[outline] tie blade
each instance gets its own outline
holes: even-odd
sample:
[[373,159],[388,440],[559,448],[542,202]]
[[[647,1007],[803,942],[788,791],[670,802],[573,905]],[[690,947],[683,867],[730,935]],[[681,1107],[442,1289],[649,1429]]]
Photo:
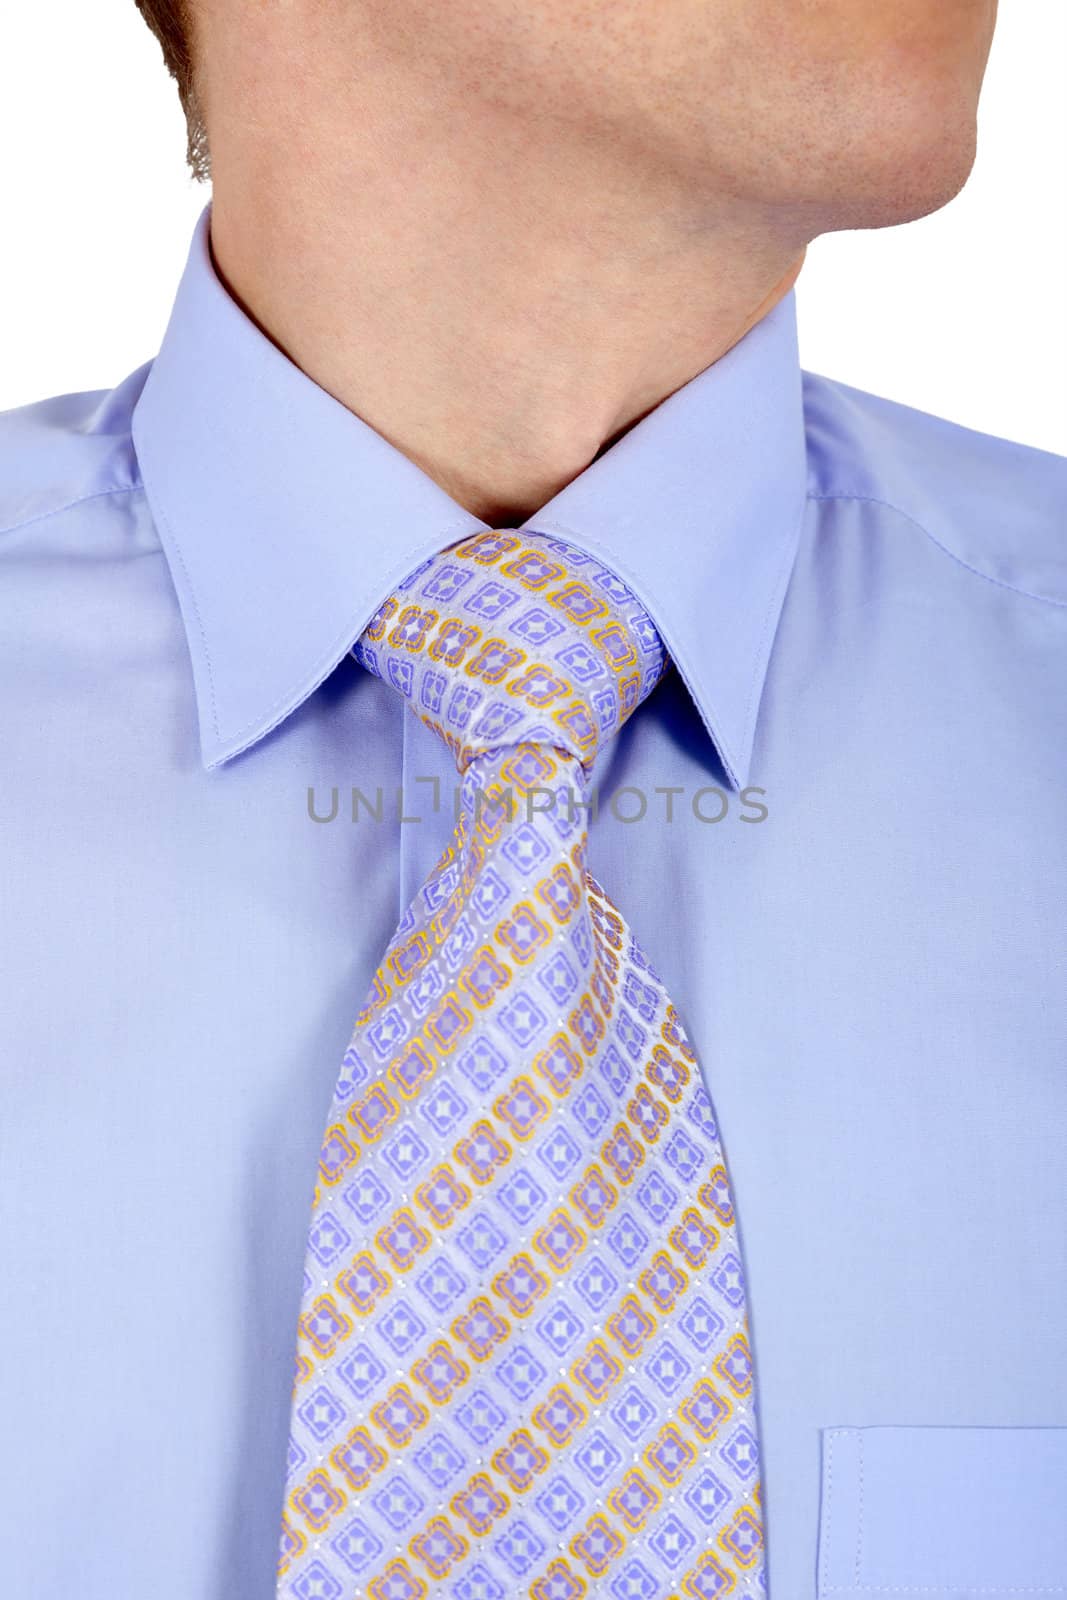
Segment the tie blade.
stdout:
[[479,534],[426,561],[382,606],[352,653],[393,687],[451,748],[464,775],[457,835],[403,918],[379,968],[341,1068],[320,1159],[299,1322],[286,1503],[279,1559],[278,1600],[387,1600],[611,1597],[615,1600],[756,1600],[765,1590],[759,1447],[743,1268],[730,1184],[712,1102],[678,1014],[626,922],[586,868],[588,774],[596,753],[658,681],[667,663],[655,625],[624,583],[597,560],[545,534],[501,530]]
[[[414,986],[436,971],[436,955],[414,970],[399,962],[387,971],[355,1034],[313,1217],[293,1408],[292,1461],[279,1596],[313,1595],[552,1594],[760,1595],[764,1581],[759,1452],[742,1267],[730,1187],[712,1105],[678,1014],[621,916],[592,878],[574,867],[585,829],[530,867],[523,821],[513,818],[485,859],[484,874],[502,879],[499,905],[479,896],[482,872],[465,889],[465,913],[492,937],[452,971],[435,998]],[[547,898],[537,892],[563,868],[572,887]]]

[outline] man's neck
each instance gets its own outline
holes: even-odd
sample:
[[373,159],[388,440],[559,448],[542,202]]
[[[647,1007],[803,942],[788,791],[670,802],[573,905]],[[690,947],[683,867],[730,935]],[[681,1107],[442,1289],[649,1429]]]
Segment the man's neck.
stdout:
[[539,149],[506,118],[487,128],[485,111],[435,107],[386,83],[360,85],[349,109],[334,95],[289,96],[276,122],[243,114],[231,80],[231,119],[212,128],[214,187],[212,243],[220,276],[253,318],[303,371],[418,464],[462,505],[492,525],[517,524],[537,510],[632,424],[724,353],[790,289],[802,262],[804,242],[708,199],[698,205],[682,186],[655,188],[646,175],[618,172],[605,154],[558,143]]

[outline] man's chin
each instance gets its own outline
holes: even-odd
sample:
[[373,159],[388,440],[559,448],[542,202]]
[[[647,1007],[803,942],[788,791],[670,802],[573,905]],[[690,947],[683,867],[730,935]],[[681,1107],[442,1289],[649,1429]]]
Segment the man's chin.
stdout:
[[965,186],[974,164],[976,149],[974,134],[969,138],[945,139],[924,158],[918,155],[909,161],[902,160],[881,194],[872,201],[872,214],[865,227],[883,227],[911,222],[936,212],[951,202]]
[[944,207],[961,192],[973,168],[976,152],[976,120],[972,109],[962,108],[955,116],[947,112],[933,125],[928,118],[903,130],[887,124],[880,141],[874,137],[866,151],[856,153],[850,165],[842,162],[828,177],[827,196],[833,229],[869,229],[899,225],[927,216]]

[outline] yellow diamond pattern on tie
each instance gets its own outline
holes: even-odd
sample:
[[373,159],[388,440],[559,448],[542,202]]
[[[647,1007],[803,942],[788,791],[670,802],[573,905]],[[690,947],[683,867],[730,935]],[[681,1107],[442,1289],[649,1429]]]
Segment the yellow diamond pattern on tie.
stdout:
[[711,1100],[678,1015],[624,920],[586,868],[586,796],[593,757],[653,688],[669,663],[651,618],[627,586],[603,563],[544,533],[501,530],[472,537],[426,561],[384,603],[352,653],[363,666],[393,685],[452,750],[463,779],[456,836],[404,917],[380,965],[342,1065],[320,1159],[300,1314],[278,1600],[505,1600],[518,1592],[534,1599],[755,1600],[766,1591],[759,1452],[742,1267],[731,1193]]

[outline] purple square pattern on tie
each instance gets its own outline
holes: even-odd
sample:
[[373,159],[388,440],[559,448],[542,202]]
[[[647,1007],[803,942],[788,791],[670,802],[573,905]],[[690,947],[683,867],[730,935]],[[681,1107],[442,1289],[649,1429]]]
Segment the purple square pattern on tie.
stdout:
[[761,1599],[766,1589],[758,1435],[740,1239],[712,1101],[680,1018],[622,916],[586,868],[586,796],[594,757],[670,667],[655,625],[628,586],[594,557],[532,530],[480,532],[423,563],[384,602],[352,651],[358,663],[393,686],[450,748],[462,778],[455,838],[402,919],[357,1019],[323,1139],[298,1329],[287,1492],[279,1558],[277,1600],[454,1600]]

